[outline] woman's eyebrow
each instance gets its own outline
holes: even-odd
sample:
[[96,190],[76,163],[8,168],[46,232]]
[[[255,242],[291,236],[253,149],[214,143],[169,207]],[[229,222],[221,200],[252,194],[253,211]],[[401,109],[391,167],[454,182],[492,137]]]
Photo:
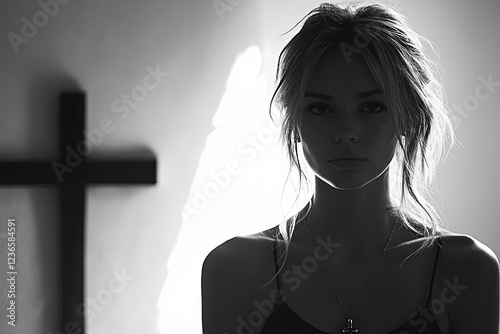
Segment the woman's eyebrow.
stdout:
[[382,94],[382,90],[378,88],[366,92],[360,93],[355,95],[355,98],[359,99],[368,97],[374,95],[378,94]]
[[332,101],[334,100],[332,96],[325,94],[313,92],[306,92],[304,95],[304,97],[311,97],[320,99],[325,100]]
[[[312,92],[306,92],[303,97],[311,97],[320,99],[324,100],[333,101],[334,99],[333,97],[327,94]],[[357,94],[354,96],[356,99],[360,99],[368,97],[374,95],[378,94],[382,94],[382,90],[378,88],[376,89],[375,89]]]

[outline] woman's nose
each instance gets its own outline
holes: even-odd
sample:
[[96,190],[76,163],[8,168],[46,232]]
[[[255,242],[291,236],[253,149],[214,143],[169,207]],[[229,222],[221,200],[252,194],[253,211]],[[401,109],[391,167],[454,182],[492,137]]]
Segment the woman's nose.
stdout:
[[338,143],[346,143],[351,142],[355,143],[358,142],[359,138],[359,137],[352,129],[350,130],[338,131],[336,135],[335,136],[335,141]]

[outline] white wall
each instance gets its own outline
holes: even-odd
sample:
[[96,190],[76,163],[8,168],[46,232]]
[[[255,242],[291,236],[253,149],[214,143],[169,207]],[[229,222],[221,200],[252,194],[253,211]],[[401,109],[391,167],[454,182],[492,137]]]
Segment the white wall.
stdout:
[[[23,16],[33,23],[33,15],[42,10],[40,3],[33,1],[1,2],[0,7],[0,56],[2,67],[0,83],[3,93],[0,102],[0,155],[2,159],[54,159],[57,153],[57,95],[60,90],[79,87],[87,92],[87,129],[97,129],[102,118],[110,118],[115,127],[94,150],[89,159],[101,159],[112,153],[143,147],[151,148],[158,158],[158,185],[148,186],[90,188],[88,192],[87,229],[86,296],[97,300],[87,324],[87,333],[159,333],[160,313],[157,302],[167,276],[167,261],[176,245],[186,254],[172,260],[170,270],[176,270],[178,280],[187,272],[196,273],[189,262],[234,232],[252,228],[236,222],[232,228],[209,237],[210,220],[184,227],[181,236],[182,211],[195,178],[207,137],[213,128],[212,120],[226,91],[226,81],[237,58],[254,45],[263,56],[262,69],[253,76],[265,75],[270,90],[277,52],[287,38],[278,38],[319,1],[297,1],[219,0],[231,9],[221,14],[216,11],[212,0],[166,1],[73,0],[59,6],[58,11],[15,51],[7,36],[10,31],[22,36]],[[0,280],[0,332],[5,333],[58,333],[59,323],[55,298],[59,290],[55,245],[58,240],[56,192],[50,189],[4,188],[0,190],[0,233],[6,233],[6,218],[15,217],[18,225],[18,308],[16,329],[6,324],[6,280]],[[438,183],[445,221],[451,230],[472,235],[500,254],[496,191],[500,185],[496,127],[499,122],[500,87],[496,86],[462,121],[457,133],[464,148],[452,151],[439,172]],[[437,1],[402,0],[396,3],[416,29],[439,46],[450,107],[472,101],[481,76],[500,83],[499,5],[495,0],[474,2],[449,0]],[[142,85],[149,66],[168,73],[127,116],[113,111],[112,102]],[[218,163],[229,161],[235,153],[231,149],[250,135],[266,128],[265,111],[258,110],[259,121],[251,124],[225,152],[218,152]],[[170,285],[170,290],[188,294],[195,302],[189,310],[176,310],[197,325],[199,318],[196,277],[189,293],[184,286]],[[118,271],[130,277],[106,305],[99,301],[116,275]],[[231,187],[244,187],[260,165],[253,161],[244,166],[245,174],[235,179]],[[5,242],[4,237],[0,241],[0,276],[6,273]],[[222,211],[227,190],[209,204]],[[274,147],[270,145],[261,157],[264,164]],[[202,248],[198,243],[208,239]],[[182,332],[177,328],[168,332]]]

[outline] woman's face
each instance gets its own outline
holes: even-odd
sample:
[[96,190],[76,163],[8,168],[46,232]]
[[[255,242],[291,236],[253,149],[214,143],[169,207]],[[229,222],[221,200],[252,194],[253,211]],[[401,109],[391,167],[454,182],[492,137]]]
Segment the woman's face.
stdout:
[[[318,178],[338,189],[354,189],[362,187],[383,174],[387,169],[394,155],[397,141],[390,111],[387,106],[384,95],[363,58],[356,54],[346,58],[339,48],[331,47],[323,53],[306,87],[302,109],[300,136],[306,160]],[[338,154],[359,155],[365,160],[334,160]]]

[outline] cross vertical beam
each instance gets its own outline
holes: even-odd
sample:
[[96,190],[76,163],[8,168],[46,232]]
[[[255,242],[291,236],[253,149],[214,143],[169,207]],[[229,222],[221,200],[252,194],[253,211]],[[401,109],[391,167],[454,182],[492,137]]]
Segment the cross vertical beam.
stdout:
[[[69,332],[78,332],[78,328],[82,329],[83,334],[85,328],[83,307],[84,295],[84,268],[85,260],[84,253],[85,231],[85,206],[86,200],[84,184],[84,171],[85,161],[87,157],[83,156],[80,166],[76,166],[69,174],[64,174],[59,193],[61,210],[60,215],[61,246],[60,250],[61,258],[62,297],[61,304],[63,306],[62,315],[64,333]],[[84,142],[83,131],[85,127],[85,99],[83,94],[67,94],[60,95],[60,139],[59,152],[60,160],[62,164],[66,146],[76,149],[78,144]]]

